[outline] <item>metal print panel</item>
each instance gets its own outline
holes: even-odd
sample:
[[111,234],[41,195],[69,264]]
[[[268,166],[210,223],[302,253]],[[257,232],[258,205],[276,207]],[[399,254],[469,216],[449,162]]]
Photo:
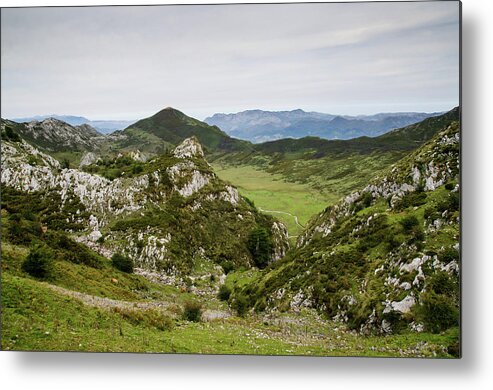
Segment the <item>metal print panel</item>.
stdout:
[[326,3],[3,8],[1,12],[1,108],[2,350],[55,351],[460,358],[460,5],[457,1]]

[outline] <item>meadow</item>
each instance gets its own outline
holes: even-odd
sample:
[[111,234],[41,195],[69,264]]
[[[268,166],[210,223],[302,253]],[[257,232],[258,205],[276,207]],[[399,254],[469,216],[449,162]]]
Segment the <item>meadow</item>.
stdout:
[[284,223],[287,228],[291,238],[296,238],[303,230],[310,218],[338,199],[337,195],[330,194],[326,192],[320,191],[307,184],[285,181],[281,174],[272,174],[251,165],[234,166],[215,163],[213,167],[216,174],[223,180],[230,182],[238,188],[240,194],[252,200],[261,211],[272,215]]

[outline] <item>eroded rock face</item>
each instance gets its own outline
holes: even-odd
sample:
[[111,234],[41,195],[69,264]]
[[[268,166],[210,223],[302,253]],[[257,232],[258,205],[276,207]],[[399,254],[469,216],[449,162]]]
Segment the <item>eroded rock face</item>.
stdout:
[[79,164],[79,168],[80,168],[94,164],[97,160],[98,159],[96,155],[92,152],[88,152],[84,154]]
[[180,162],[168,168],[167,169],[168,176],[174,184],[175,189],[182,197],[189,197],[201,189],[208,184],[214,176],[212,174],[201,172],[192,161],[186,161],[184,162]]
[[289,248],[288,232],[286,227],[280,222],[275,221],[273,224],[271,229],[273,237],[273,245],[274,249],[272,257],[272,261],[277,261],[281,259],[285,256],[287,251]]
[[80,171],[76,169],[61,169],[60,164],[50,156],[41,152],[25,142],[14,145],[6,143],[2,145],[2,169],[1,180],[2,184],[27,192],[50,190],[56,190],[61,196],[62,202],[75,195],[88,210],[102,215],[101,219],[103,226],[108,214],[116,215],[126,212],[139,210],[145,205],[148,199],[144,192],[150,187],[149,175],[153,175],[153,185],[159,185],[159,175],[147,174],[133,178],[109,180],[100,176]]
[[186,139],[179,145],[174,149],[173,154],[176,158],[188,159],[196,157],[203,158],[204,156],[202,147],[196,137],[191,137]]
[[335,223],[341,218],[354,214],[354,204],[365,194],[370,194],[373,202],[380,198],[389,199],[390,207],[394,208],[398,201],[405,195],[416,191],[420,187],[425,191],[433,191],[450,179],[458,175],[460,165],[458,152],[449,152],[450,147],[459,144],[458,125],[452,125],[439,133],[433,147],[426,149],[422,148],[408,156],[403,161],[399,162],[399,166],[393,166],[388,174],[382,178],[378,178],[363,189],[347,196],[338,203],[326,209],[315,218],[315,222],[311,224],[299,238],[297,243],[298,247],[308,244],[316,234],[321,234],[325,237],[330,233]]

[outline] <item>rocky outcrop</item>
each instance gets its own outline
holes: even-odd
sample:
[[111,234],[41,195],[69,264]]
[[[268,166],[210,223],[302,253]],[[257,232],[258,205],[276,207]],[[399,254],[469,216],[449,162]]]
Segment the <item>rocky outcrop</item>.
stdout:
[[196,137],[191,137],[186,139],[179,145],[174,149],[173,154],[175,157],[183,159],[198,158],[204,158],[204,153],[202,147]]
[[433,191],[449,179],[458,175],[459,169],[459,124],[455,122],[435,136],[431,141],[391,167],[389,173],[382,178],[377,178],[361,190],[348,195],[335,205],[328,208],[314,218],[303,234],[298,238],[297,247],[301,247],[309,243],[314,236],[321,233],[324,238],[328,235],[336,222],[342,218],[350,216],[357,212],[355,205],[367,195],[371,196],[370,200],[372,203],[381,198],[387,199],[390,207],[393,208],[402,197],[409,193],[419,190],[428,191]]
[[[221,182],[204,159],[202,148],[195,138],[185,139],[171,154],[156,158],[146,164],[143,174],[111,180],[99,175],[75,169],[63,169],[58,161],[25,141],[15,142],[6,141],[2,143],[2,162],[1,184],[24,192],[55,193],[61,202],[60,211],[75,199],[81,205],[79,210],[72,208],[67,212],[66,221],[85,227],[77,233],[75,239],[107,257],[117,252],[123,253],[132,259],[138,268],[165,274],[179,280],[180,276],[192,267],[196,257],[211,262],[224,262],[224,257],[244,266],[254,264],[246,245],[249,233],[261,223],[271,228],[274,246],[273,261],[283,257],[287,249],[287,230],[281,223],[269,220],[242,198],[235,187]],[[93,152],[87,152],[82,159],[82,166],[89,165],[98,158]],[[217,229],[223,232],[216,236]]]
[[103,136],[93,128],[86,124],[78,126],[72,126],[60,120],[52,118],[49,118],[42,121],[33,121],[23,124],[19,124],[16,129],[22,137],[37,146],[50,151],[61,151],[92,150],[97,149],[98,143],[95,138]]

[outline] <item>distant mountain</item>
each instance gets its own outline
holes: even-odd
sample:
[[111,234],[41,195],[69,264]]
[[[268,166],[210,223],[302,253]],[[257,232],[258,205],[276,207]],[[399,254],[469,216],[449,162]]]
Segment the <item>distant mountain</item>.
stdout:
[[49,118],[41,121],[33,121],[25,123],[17,123],[13,121],[2,119],[1,123],[2,133],[7,132],[17,134],[33,145],[47,151],[53,152],[62,151],[88,151],[96,149],[102,134],[88,124],[82,124],[77,126],[73,126],[63,121],[53,118]]
[[184,139],[195,136],[204,147],[206,152],[219,151],[234,151],[243,150],[249,146],[248,142],[239,140],[232,138],[222,131],[216,126],[211,126],[196,119],[190,117],[175,109],[169,107],[160,111],[151,117],[140,120],[120,132],[116,132],[114,136],[123,137],[119,142],[119,147],[126,147],[128,148],[137,147],[141,150],[153,152],[159,152],[159,149],[175,146],[182,142]]
[[313,112],[308,112],[298,109],[291,111],[272,111],[250,110],[232,114],[215,114],[211,117],[206,118],[205,122],[211,125],[216,125],[231,136],[258,143],[285,138],[300,138],[308,136],[314,136],[327,139],[349,139],[364,136],[374,137],[385,133],[391,130],[419,122],[429,117],[438,115],[441,113],[381,113],[373,115],[345,116]]
[[413,150],[433,137],[437,132],[450,124],[451,122],[460,120],[460,115],[459,106],[450,111],[440,115],[427,118],[417,123],[393,130],[376,137],[371,137],[365,136],[347,140],[327,140],[312,136],[299,139],[290,139],[288,138],[259,144],[254,146],[255,150],[267,154],[277,153],[298,152],[311,150],[315,152],[315,157],[321,157],[328,154],[354,152],[363,153],[370,153],[376,151],[396,151]]
[[42,121],[46,119],[51,118],[57,119],[67,123],[73,126],[78,126],[83,124],[87,124],[93,127],[101,133],[104,134],[108,134],[114,132],[114,131],[123,129],[127,127],[131,124],[135,122],[135,120],[91,120],[87,118],[79,116],[61,115],[51,114],[53,115],[42,115],[38,116],[15,118],[10,119],[15,122],[22,123],[34,121]]

